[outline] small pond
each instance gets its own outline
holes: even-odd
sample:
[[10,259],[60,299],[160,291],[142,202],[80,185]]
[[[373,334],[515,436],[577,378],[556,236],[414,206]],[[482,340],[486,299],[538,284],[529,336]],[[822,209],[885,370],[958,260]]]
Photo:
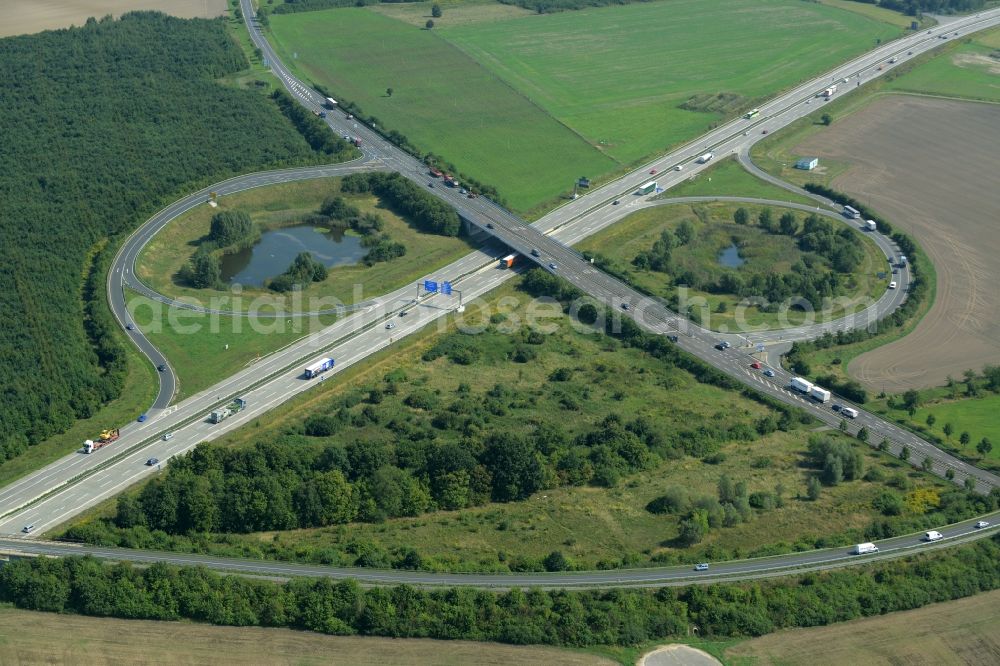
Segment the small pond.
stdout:
[[287,269],[298,254],[307,251],[328,268],[359,263],[368,251],[362,246],[360,237],[345,234],[343,229],[324,230],[308,225],[299,225],[268,231],[262,234],[260,241],[251,248],[223,257],[221,263],[222,280],[249,286],[261,287],[265,281],[281,274]]
[[718,261],[720,265],[729,268],[737,268],[743,265],[745,261],[739,254],[739,248],[734,244],[721,251],[718,256]]

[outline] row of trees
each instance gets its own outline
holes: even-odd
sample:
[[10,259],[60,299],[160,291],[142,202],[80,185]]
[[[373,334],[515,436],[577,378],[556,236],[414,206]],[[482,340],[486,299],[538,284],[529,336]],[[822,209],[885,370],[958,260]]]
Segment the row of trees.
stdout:
[[398,173],[371,172],[350,174],[342,179],[341,188],[342,192],[359,194],[371,192],[384,199],[397,213],[411,220],[421,231],[446,236],[457,236],[461,231],[461,223],[455,210],[443,201],[431,195],[414,183]]
[[429,590],[404,586],[364,589],[352,581],[296,579],[283,583],[223,576],[201,568],[179,567],[156,563],[139,570],[124,564],[109,566],[91,558],[38,558],[14,560],[0,568],[0,600],[24,609],[133,619],[188,620],[223,625],[289,627],[339,635],[351,634],[547,644],[571,646],[608,645],[628,646],[688,634],[693,624],[702,636],[723,637],[759,636],[782,628],[817,626],[913,608],[1000,588],[1000,544],[996,537],[956,548],[846,571],[808,574],[774,581],[676,588],[587,591],[513,590],[501,593],[460,588]]
[[272,92],[271,97],[282,112],[302,135],[306,141],[315,151],[332,157],[336,161],[344,161],[357,155],[357,150],[350,144],[335,134],[321,119],[314,115],[280,88]]
[[[80,27],[1,39],[0,56],[7,74],[0,83],[0,126],[4,127],[0,166],[0,239],[0,308],[9,315],[0,335],[0,462],[20,455],[32,445],[68,428],[77,418],[88,418],[122,390],[126,358],[104,300],[106,270],[120,238],[163,205],[183,193],[234,174],[313,161],[315,155],[269,100],[255,93],[220,85],[217,81],[248,66],[239,46],[230,38],[222,20],[182,20],[144,11],[114,19],[90,20]],[[246,127],[254,127],[254,141],[246,141]]]
[[867,4],[873,4],[888,9],[901,12],[909,16],[918,16],[923,13],[944,14],[973,12],[985,7],[985,0],[855,0]]

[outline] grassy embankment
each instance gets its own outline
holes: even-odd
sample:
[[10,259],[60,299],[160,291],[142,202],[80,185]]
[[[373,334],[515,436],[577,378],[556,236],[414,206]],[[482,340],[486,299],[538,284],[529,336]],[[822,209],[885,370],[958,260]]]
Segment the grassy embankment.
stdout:
[[[476,178],[496,185],[517,211],[536,210],[568,192],[581,173],[597,180],[701,133],[757,101],[865,50],[876,38],[889,39],[899,34],[899,28],[831,7],[778,0],[739,4],[683,0],[535,16],[515,10],[498,12],[488,5],[463,6],[452,26],[450,8],[430,32],[412,23],[426,6],[339,10],[272,16],[271,23],[275,43],[298,73],[353,101],[422,148],[443,156]],[[693,111],[678,108],[689,101]]]
[[[878,514],[871,502],[887,488],[883,483],[858,481],[827,487],[816,502],[803,500],[808,469],[803,457],[809,432],[799,429],[744,441],[725,441],[710,463],[690,456],[661,460],[645,471],[629,475],[611,488],[589,486],[550,487],[521,502],[501,503],[384,521],[279,532],[220,535],[192,542],[181,536],[162,546],[262,557],[329,558],[338,561],[358,543],[389,551],[400,548],[416,548],[427,568],[466,570],[505,570],[511,561],[534,562],[557,549],[581,567],[634,565],[743,556],[751,553],[857,541]],[[517,432],[533,422],[557,425],[570,437],[587,432],[609,413],[647,417],[670,443],[685,439],[687,430],[698,423],[728,424],[760,418],[771,410],[732,393],[695,381],[691,375],[605,337],[573,331],[565,317],[557,317],[558,332],[548,335],[531,363],[512,363],[504,355],[511,341],[493,332],[471,337],[469,342],[480,350],[480,361],[463,366],[444,359],[422,362],[421,355],[441,338],[430,330],[401,342],[339,379],[289,402],[283,410],[262,415],[253,428],[238,430],[218,442],[225,446],[245,446],[299,430],[310,415],[327,413],[346,396],[377,384],[391,371],[398,379],[397,394],[385,396],[378,408],[383,422],[412,422],[415,428],[427,417],[403,403],[413,390],[449,397],[463,383],[476,395],[496,385],[517,386],[524,399],[490,424],[490,430]],[[712,529],[700,545],[689,550],[673,544],[681,516],[653,515],[643,507],[672,486],[684,486],[694,496],[714,496],[722,474],[747,482],[750,491],[773,491],[780,483],[785,505],[734,527]],[[878,477],[913,491],[922,487],[940,493],[946,486],[932,477],[913,471],[895,459],[863,447],[866,468],[878,468]],[[523,319],[527,302],[524,294],[506,286],[487,299],[492,314],[502,298],[514,296],[522,303],[510,313]],[[385,437],[380,427],[369,425],[344,430],[330,442]],[[114,514],[113,500],[77,521],[85,522]],[[565,367],[573,368],[571,380],[554,384],[549,378],[553,371]],[[767,539],[761,540],[760,523],[767,520]],[[920,519],[917,510],[907,517]]]

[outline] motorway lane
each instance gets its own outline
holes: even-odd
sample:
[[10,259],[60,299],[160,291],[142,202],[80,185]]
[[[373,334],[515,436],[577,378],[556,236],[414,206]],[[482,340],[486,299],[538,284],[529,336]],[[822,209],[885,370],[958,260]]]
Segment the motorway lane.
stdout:
[[302,577],[325,577],[337,579],[352,579],[375,585],[407,584],[417,586],[465,586],[486,589],[523,588],[580,588],[618,586],[652,586],[706,584],[787,575],[808,571],[863,564],[908,556],[932,549],[950,546],[996,535],[1000,512],[985,517],[992,525],[985,529],[975,529],[974,519],[939,528],[944,538],[930,544],[922,540],[923,533],[911,534],[875,542],[880,552],[873,555],[853,555],[849,546],[713,564],[707,572],[694,572],[691,565],[647,568],[555,573],[468,574],[338,567],[178,553],[82,545],[21,539],[0,539],[0,551],[53,556],[90,555],[102,559],[140,564],[162,562],[183,566],[203,566],[224,573],[269,576],[279,578]]

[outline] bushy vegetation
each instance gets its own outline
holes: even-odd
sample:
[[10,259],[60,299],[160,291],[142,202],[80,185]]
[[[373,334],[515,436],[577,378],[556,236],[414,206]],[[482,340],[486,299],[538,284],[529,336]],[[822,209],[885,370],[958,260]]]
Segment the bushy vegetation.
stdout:
[[140,619],[191,620],[223,625],[291,627],[330,634],[484,640],[521,644],[538,643],[569,646],[632,645],[673,636],[686,636],[691,625],[698,625],[700,636],[723,637],[759,636],[782,628],[816,626],[909,609],[1000,588],[1000,544],[995,537],[957,548],[866,567],[827,573],[813,573],[767,582],[674,588],[591,591],[514,590],[501,593],[458,588],[431,591],[407,586],[363,589],[354,581],[295,579],[283,584],[220,575],[204,569],[156,563],[139,570],[124,564],[109,566],[91,558],[17,559],[0,568],[0,601],[33,610]]
[[374,213],[361,214],[358,208],[348,203],[341,196],[332,196],[325,199],[315,220],[320,223],[352,229],[363,236],[362,244],[369,250],[363,260],[366,265],[371,266],[376,263],[388,261],[405,255],[407,250],[405,244],[394,241],[388,234],[380,233],[384,226],[383,219]]
[[[90,20],[82,27],[0,39],[0,54],[6,74],[0,87],[0,125],[5,128],[0,161],[0,237],[0,309],[9,314],[0,337],[0,461],[18,456],[31,445],[67,428],[75,419],[88,417],[120,393],[127,364],[104,299],[106,271],[118,239],[174,196],[231,174],[314,160],[312,152],[269,101],[251,92],[221,87],[215,80],[247,67],[246,60],[220,21],[179,20],[156,13],[131,13],[118,20]],[[247,127],[253,128],[253,140],[247,140]]]
[[352,174],[343,178],[341,185],[341,192],[358,194],[371,192],[387,201],[397,213],[410,219],[421,231],[448,236],[458,236],[461,231],[461,223],[455,210],[445,202],[424,191],[416,184],[397,173],[372,172]]
[[[532,10],[540,14],[551,13],[569,10],[575,10],[596,7],[629,4],[631,0],[498,0],[504,4],[509,4]],[[648,0],[636,0],[640,3]]]
[[328,272],[326,266],[314,258],[310,252],[300,252],[286,271],[268,282],[268,287],[274,291],[285,292],[307,285],[311,282],[321,282],[327,278]]
[[854,0],[861,3],[877,5],[886,9],[897,11],[909,16],[917,16],[923,13],[946,14],[970,12],[982,9],[985,5],[985,0]]
[[311,147],[316,151],[332,157],[336,160],[345,160],[355,155],[356,151],[352,146],[334,133],[321,119],[314,115],[290,96],[284,90],[276,89],[271,96],[283,113],[299,131]]
[[[641,270],[651,270],[668,274],[674,283],[710,293],[731,294],[744,299],[765,299],[767,303],[761,306],[765,311],[777,309],[790,298],[803,299],[815,307],[821,305],[823,299],[839,295],[845,289],[846,275],[857,270],[864,256],[861,236],[849,228],[835,229],[830,222],[812,213],[805,219],[801,229],[796,215],[789,211],[776,220],[771,210],[764,208],[756,219],[757,228],[769,234],[792,237],[802,255],[789,272],[779,273],[769,270],[748,271],[741,269],[725,269],[720,266],[693,266],[684,247],[699,242],[698,233],[691,223],[685,219],[674,231],[663,231],[650,250],[639,253],[632,261],[632,265]],[[739,247],[745,243],[748,231],[743,231],[750,221],[744,208],[736,211],[736,225],[727,241]],[[674,250],[679,250],[681,260],[675,260]],[[603,265],[608,262],[599,256],[597,261]]]

